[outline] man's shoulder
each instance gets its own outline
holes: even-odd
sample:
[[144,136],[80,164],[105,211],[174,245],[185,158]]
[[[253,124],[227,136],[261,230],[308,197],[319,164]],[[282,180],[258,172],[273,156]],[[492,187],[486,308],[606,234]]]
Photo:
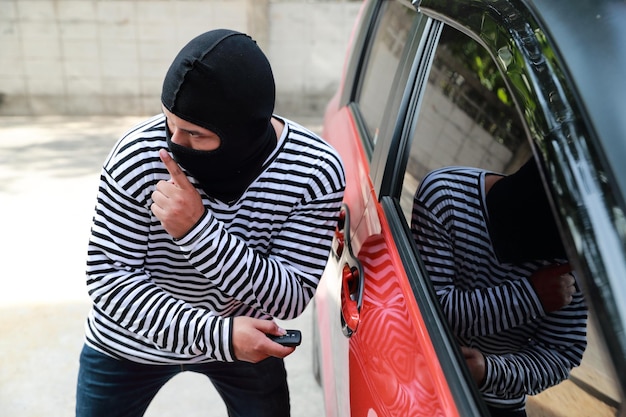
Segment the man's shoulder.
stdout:
[[114,181],[125,184],[126,187],[139,186],[139,184],[148,184],[162,178],[167,172],[159,157],[159,150],[167,146],[164,130],[164,115],[158,115],[139,123],[124,133],[114,145],[104,163],[103,168]]
[[116,163],[113,161],[125,160],[129,158],[136,158],[145,152],[154,152],[158,153],[158,150],[166,146],[164,127],[164,117],[162,114],[150,118],[139,123],[129,129],[117,140],[110,153],[105,164]]
[[422,187],[442,186],[443,185],[452,186],[455,184],[468,183],[466,182],[475,183],[481,175],[486,171],[478,168],[461,166],[448,166],[431,171],[425,176],[422,182]]
[[143,141],[150,142],[156,140],[165,141],[165,118],[163,114],[159,114],[144,120],[141,122],[133,126],[125,132],[122,135],[118,141],[118,143],[137,143]]
[[320,166],[332,166],[336,169],[343,171],[343,163],[339,154],[336,149],[326,141],[318,134],[314,132],[310,129],[298,123],[288,119],[284,119],[287,130],[287,146],[290,150],[301,162],[306,161],[301,158],[306,157],[316,161],[315,165]]

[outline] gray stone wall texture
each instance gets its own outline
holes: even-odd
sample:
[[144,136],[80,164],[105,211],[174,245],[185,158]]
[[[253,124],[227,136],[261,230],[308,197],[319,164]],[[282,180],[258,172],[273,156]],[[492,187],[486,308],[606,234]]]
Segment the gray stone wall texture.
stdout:
[[146,115],[160,112],[159,96],[163,77],[174,56],[187,41],[205,31],[218,28],[229,28],[250,34],[259,44],[271,61],[276,81],[278,114],[319,115],[339,84],[349,40],[361,2],[352,0],[48,0],[0,0],[0,115]]

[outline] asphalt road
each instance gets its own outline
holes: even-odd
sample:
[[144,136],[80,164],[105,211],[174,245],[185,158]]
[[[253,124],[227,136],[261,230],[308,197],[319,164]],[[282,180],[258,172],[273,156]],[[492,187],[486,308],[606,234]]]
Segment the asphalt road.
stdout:
[[[86,246],[101,164],[115,141],[124,131],[143,118],[133,117],[36,117],[0,118],[0,275],[2,282],[0,293],[0,417],[74,416],[75,385],[79,354],[83,341],[83,327],[89,303],[85,290],[84,277]],[[185,373],[176,377],[161,390],[146,413],[146,417],[182,416],[226,417],[225,408],[209,380],[197,374]],[[301,317],[290,322],[281,322],[285,327],[301,329],[304,343],[286,360],[293,417],[319,417],[324,415],[322,394],[313,377],[311,367],[311,311],[307,310]],[[319,121],[310,120],[301,122],[314,130],[319,128]]]

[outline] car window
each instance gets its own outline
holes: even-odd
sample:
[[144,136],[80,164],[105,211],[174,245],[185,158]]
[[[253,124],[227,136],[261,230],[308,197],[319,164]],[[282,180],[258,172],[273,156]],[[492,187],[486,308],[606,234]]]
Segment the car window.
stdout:
[[419,116],[412,135],[411,146],[401,196],[401,206],[408,222],[410,219],[413,197],[422,177],[431,170],[447,166],[460,166],[479,167],[501,173],[512,173],[532,154],[523,129],[523,125],[498,69],[486,50],[480,45],[462,33],[445,26],[438,45],[420,108]]
[[[521,118],[510,93],[493,59],[480,44],[449,26],[444,26],[433,60],[427,83],[422,94],[417,116],[412,118],[415,124],[412,131],[408,158],[399,201],[405,220],[410,223],[414,195],[424,175],[435,169],[448,166],[463,166],[476,167],[507,174],[517,170],[532,154]],[[613,371],[604,361],[606,353],[601,337],[598,333],[594,314],[591,309],[588,327],[588,345],[581,367],[574,369],[568,382],[577,385],[577,392],[584,392],[590,397],[587,401],[577,402],[576,407],[588,407],[589,415],[611,415],[619,405],[619,391]],[[565,399],[558,400],[566,410],[569,405]],[[562,384],[554,388],[567,391],[567,384]],[[562,391],[553,396],[564,395]]]
[[416,23],[416,9],[407,1],[394,0],[382,2],[378,20],[370,37],[367,53],[362,68],[354,100],[370,142],[368,145],[371,149],[377,140],[387,107],[395,77],[399,69],[408,44],[412,26]]

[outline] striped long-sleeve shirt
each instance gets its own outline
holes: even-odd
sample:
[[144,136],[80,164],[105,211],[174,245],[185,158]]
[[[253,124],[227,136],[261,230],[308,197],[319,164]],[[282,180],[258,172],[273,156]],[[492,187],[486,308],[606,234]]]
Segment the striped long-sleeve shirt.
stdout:
[[187,176],[196,186],[207,209],[200,221],[181,239],[173,240],[150,210],[152,194],[159,180],[169,180],[169,175],[157,152],[166,146],[163,115],[158,115],[130,130],[117,143],[106,160],[102,171],[88,249],[87,268],[87,288],[93,303],[86,325],[86,343],[105,354],[147,364],[164,364],[235,360],[231,344],[232,317],[243,315],[259,318],[290,319],[300,315],[313,295],[326,263],[345,187],[343,166],[335,150],[312,132],[288,120],[276,149],[265,163],[264,171],[257,177],[238,201],[230,205],[208,197],[192,177]]
[[484,188],[485,171],[472,168],[452,167],[434,171],[425,178],[415,196],[411,226],[420,253],[452,330],[461,345],[476,348],[486,356],[486,378],[480,389],[487,403],[503,408],[523,408],[527,395],[536,394],[566,379],[571,369],[579,365],[586,346],[586,329],[587,311],[581,292],[577,290],[570,305],[555,312],[546,314],[528,278],[546,262],[530,262],[516,265],[500,263],[495,256],[487,230]]

